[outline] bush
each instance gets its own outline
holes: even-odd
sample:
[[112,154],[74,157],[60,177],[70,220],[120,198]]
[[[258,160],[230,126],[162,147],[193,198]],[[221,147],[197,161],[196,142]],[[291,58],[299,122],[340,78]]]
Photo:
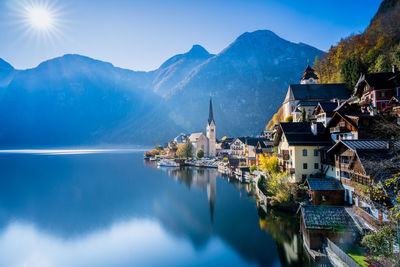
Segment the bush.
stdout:
[[293,122],[293,115],[289,115],[285,118],[285,122]]
[[256,169],[257,171],[257,167],[254,163],[250,168],[250,173],[253,173]]
[[199,158],[200,159],[204,157],[204,151],[201,149],[199,149],[196,154],[197,158]]

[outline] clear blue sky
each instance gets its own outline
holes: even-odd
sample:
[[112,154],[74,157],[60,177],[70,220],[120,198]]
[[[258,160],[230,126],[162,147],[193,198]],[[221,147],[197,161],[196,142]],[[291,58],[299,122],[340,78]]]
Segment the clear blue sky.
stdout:
[[[295,42],[304,42],[326,51],[343,37],[363,31],[379,7],[380,0],[257,0],[99,0],[0,0],[0,56],[18,69],[34,67],[44,60],[68,53],[77,53],[113,63],[114,65],[136,70],[151,70],[156,68],[165,60],[175,54],[185,52],[194,44],[200,44],[212,53],[218,53],[244,32],[262,29],[270,29],[283,38]],[[57,32],[51,32],[47,37],[42,33],[27,31],[28,26],[22,21],[21,8],[28,3],[40,2],[51,6],[57,15]]]

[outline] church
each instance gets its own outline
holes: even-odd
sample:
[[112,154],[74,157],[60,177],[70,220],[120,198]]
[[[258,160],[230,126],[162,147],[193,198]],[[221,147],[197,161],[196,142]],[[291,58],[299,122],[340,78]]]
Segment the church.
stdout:
[[196,133],[192,133],[189,137],[189,139],[193,146],[194,150],[194,154],[195,156],[197,152],[200,148],[201,149],[203,150],[206,157],[213,158],[216,156],[216,127],[214,118],[213,113],[212,99],[210,96],[209,111],[209,115],[206,128],[206,134],[205,136],[202,132]]
[[289,115],[293,115],[293,121],[298,122],[300,119],[303,108],[305,110],[307,119],[311,116],[318,103],[325,102],[330,102],[335,100],[338,102],[343,102],[349,98],[351,90],[344,83],[328,84],[324,84],[318,83],[318,77],[313,69],[308,64],[302,76],[299,84],[291,84],[288,89],[283,105],[283,118],[286,119]]

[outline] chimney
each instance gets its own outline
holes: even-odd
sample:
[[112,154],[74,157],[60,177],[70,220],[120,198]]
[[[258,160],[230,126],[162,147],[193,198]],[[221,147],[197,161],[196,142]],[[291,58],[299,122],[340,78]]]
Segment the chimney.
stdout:
[[311,121],[311,131],[314,136],[318,135],[317,134],[317,123],[315,121]]
[[392,71],[393,73],[397,73],[398,71],[398,69],[396,65],[392,65]]

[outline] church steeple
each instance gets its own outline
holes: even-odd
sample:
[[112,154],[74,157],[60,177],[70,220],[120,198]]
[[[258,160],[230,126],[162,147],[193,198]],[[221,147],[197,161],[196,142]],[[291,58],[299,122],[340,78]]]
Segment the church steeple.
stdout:
[[301,84],[316,84],[318,79],[318,77],[315,73],[314,69],[307,65],[307,67],[303,73],[303,75],[300,81]]
[[211,95],[210,94],[209,112],[208,125],[210,125],[212,121],[213,123],[214,121],[214,125],[215,123],[213,115],[212,99]]
[[216,156],[216,127],[213,114],[212,99],[211,95],[210,94],[209,113],[209,117],[207,123],[206,130],[206,134],[208,141],[208,157],[212,158]]

